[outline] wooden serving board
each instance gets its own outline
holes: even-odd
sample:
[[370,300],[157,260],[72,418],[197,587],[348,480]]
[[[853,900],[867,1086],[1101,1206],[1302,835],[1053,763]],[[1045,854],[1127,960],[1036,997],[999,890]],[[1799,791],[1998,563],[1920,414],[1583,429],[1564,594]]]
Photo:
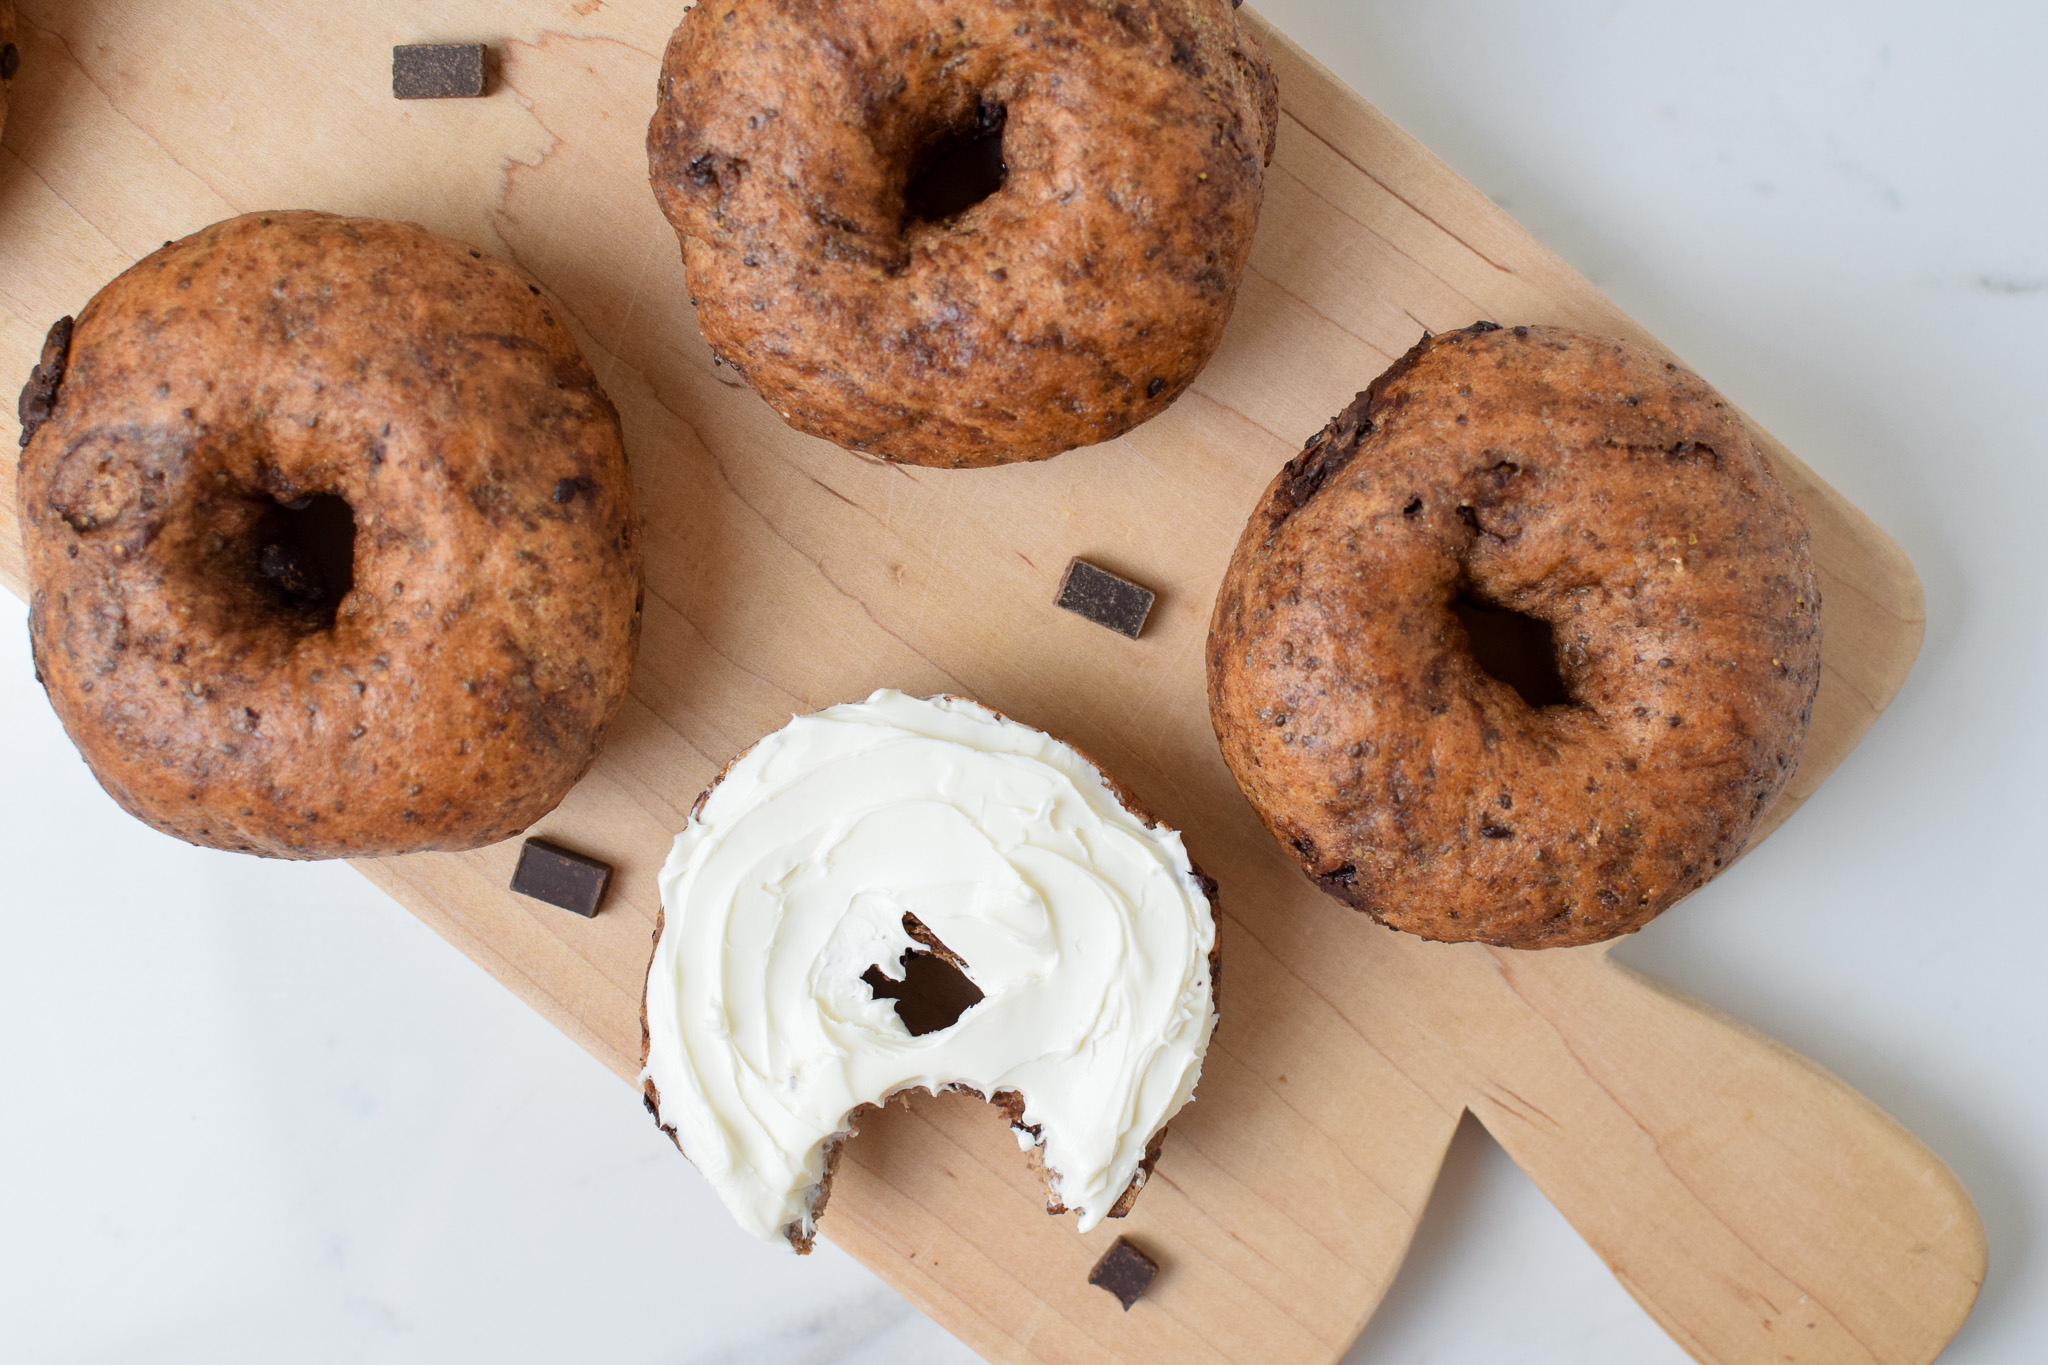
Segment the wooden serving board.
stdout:
[[[1384,930],[1316,893],[1283,858],[1232,785],[1205,718],[1201,647],[1213,593],[1241,523],[1276,466],[1421,333],[1482,319],[1565,325],[1655,342],[1493,205],[1277,33],[1253,18],[1280,72],[1286,116],[1252,264],[1222,351],[1189,395],[1129,438],[1031,467],[956,473],[882,466],[793,433],[711,361],[692,324],[676,242],[649,194],[641,144],[661,48],[682,6],[645,0],[23,0],[22,61],[0,161],[0,372],[25,377],[48,325],[160,242],[245,210],[299,206],[416,220],[519,261],[555,294],[623,415],[648,531],[647,629],[631,697],[598,767],[538,830],[618,865],[610,906],[589,923],[507,892],[515,846],[362,864],[360,869],[626,1079],[639,1065],[638,1001],[657,904],[654,874],[695,793],[727,758],[792,714],[890,687],[969,694],[1082,745],[1176,826],[1223,887],[1223,1017],[1201,1084],[1132,1218],[1083,1236],[1040,1210],[1040,1188],[995,1113],[958,1096],[889,1107],[849,1148],[823,1230],[981,1353],[1004,1361],[1328,1362],[1344,1354],[1397,1272],[1462,1111],[1474,1111],[1665,1328],[1701,1361],[1925,1362],[1954,1334],[1981,1283],[1985,1244],[1970,1200],[1937,1158],[1850,1088],[1785,1049],[1586,950],[1522,953],[1432,944]],[[1802,770],[1772,819],[1783,820],[1841,760],[1897,690],[1922,636],[1921,595],[1911,565],[1879,530],[1767,437],[1764,442],[1810,515],[1825,591],[1825,675]],[[485,100],[397,104],[388,93],[393,44],[490,39],[502,65]],[[1060,571],[1081,553],[1161,590],[1152,626],[1134,644],[1050,606]],[[1129,1314],[1083,1279],[1116,1234],[1130,1234],[1164,1266],[1151,1294]],[[0,479],[0,578],[23,591],[9,460]]]

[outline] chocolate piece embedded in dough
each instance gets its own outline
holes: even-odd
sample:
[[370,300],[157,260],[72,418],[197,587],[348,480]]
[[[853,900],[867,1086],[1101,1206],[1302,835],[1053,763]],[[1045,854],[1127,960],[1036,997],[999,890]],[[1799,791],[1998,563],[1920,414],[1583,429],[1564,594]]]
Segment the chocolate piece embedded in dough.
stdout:
[[66,369],[74,322],[72,316],[64,316],[54,324],[47,335],[40,357],[21,393],[18,404],[18,416],[21,428],[19,445],[25,449],[35,433],[51,416]]

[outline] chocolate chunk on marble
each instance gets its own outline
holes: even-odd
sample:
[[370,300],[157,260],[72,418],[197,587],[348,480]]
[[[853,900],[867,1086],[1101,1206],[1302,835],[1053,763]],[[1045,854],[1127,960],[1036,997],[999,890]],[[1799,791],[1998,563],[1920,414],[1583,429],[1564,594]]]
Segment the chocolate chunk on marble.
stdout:
[[540,839],[530,838],[524,842],[511,884],[511,890],[589,918],[597,915],[613,870],[609,864],[584,856]]
[[1126,1239],[1120,1237],[1097,1262],[1088,1277],[1089,1284],[1106,1290],[1118,1298],[1126,1312],[1144,1295],[1158,1272],[1158,1264]]
[[1155,592],[1076,557],[1070,564],[1059,588],[1056,605],[1133,639],[1139,638],[1155,600]]
[[486,47],[481,44],[415,44],[394,47],[392,65],[393,96],[398,99],[421,99],[481,97],[486,91]]

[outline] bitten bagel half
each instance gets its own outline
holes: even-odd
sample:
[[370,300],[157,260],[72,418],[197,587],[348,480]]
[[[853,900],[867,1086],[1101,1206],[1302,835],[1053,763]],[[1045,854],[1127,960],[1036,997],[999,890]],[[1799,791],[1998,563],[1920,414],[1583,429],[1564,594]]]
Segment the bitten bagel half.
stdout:
[[[1734,412],[1698,377],[1637,347],[1558,329],[1482,325],[1423,340],[1323,431],[1269,486],[1232,556],[1213,616],[1207,654],[1212,722],[1233,775],[1275,837],[1322,888],[1388,924],[1432,938],[1531,948],[1589,943],[1638,929],[1736,857],[1795,769],[1820,675],[1820,600],[1803,518]],[[1563,695],[1539,706],[1481,667],[1459,612],[1512,612],[1548,625]]]
[[[1077,1213],[1080,1230],[1127,1212],[1158,1158],[1166,1124],[1192,1096],[1215,1021],[1215,888],[1192,864],[1180,839],[1072,747],[960,697],[913,698],[888,690],[791,721],[734,760],[699,800],[660,875],[663,911],[643,999],[646,1104],[745,1229],[808,1252],[840,1149],[866,1109],[908,1089],[972,1091],[999,1106],[1048,1184],[1048,1211]],[[916,955],[941,958],[965,977],[951,1011],[893,1009],[885,995],[918,1004]]]
[[702,335],[793,427],[853,449],[913,464],[960,468],[1036,459],[1117,436],[1171,404],[1209,359],[1228,320],[1255,228],[1278,121],[1277,87],[1264,54],[1225,0],[1025,0],[996,6],[941,0],[721,0],[685,14],[667,49],[648,141],[653,191],[680,238]]
[[35,667],[65,728],[108,793],[138,818],[193,844],[299,859],[474,848],[515,834],[553,807],[587,768],[625,691],[638,631],[641,567],[618,417],[540,288],[507,263],[409,224],[279,211],[228,220],[151,253],[54,330],[22,400],[24,444],[19,485]]

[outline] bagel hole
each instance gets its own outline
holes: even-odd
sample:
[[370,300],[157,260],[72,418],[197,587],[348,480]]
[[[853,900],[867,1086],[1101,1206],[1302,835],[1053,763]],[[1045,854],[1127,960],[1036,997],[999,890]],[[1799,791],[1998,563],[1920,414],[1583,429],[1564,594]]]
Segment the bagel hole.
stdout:
[[256,530],[253,571],[265,590],[286,609],[307,619],[311,630],[331,629],[341,600],[352,590],[356,527],[351,505],[339,495],[321,493],[284,502],[271,500],[259,519]]
[[911,160],[911,173],[903,195],[907,221],[942,223],[954,218],[1001,190],[1009,170],[1003,156],[1003,133],[1006,120],[1006,106],[983,100],[969,125],[944,129],[921,146]]
[[1514,689],[1530,707],[1537,709],[1574,703],[1559,667],[1554,631],[1550,623],[1487,600],[1469,585],[1461,585],[1450,610],[1466,631],[1471,655],[1483,672]]
[[[861,976],[877,1000],[892,1000],[898,1017],[912,1036],[921,1036],[951,1027],[967,1010],[985,998],[984,994],[951,959],[951,953],[919,923],[912,935],[933,945],[938,951],[907,950],[900,959],[903,980],[890,980],[877,965],[867,969]],[[906,917],[906,927],[916,922]]]

